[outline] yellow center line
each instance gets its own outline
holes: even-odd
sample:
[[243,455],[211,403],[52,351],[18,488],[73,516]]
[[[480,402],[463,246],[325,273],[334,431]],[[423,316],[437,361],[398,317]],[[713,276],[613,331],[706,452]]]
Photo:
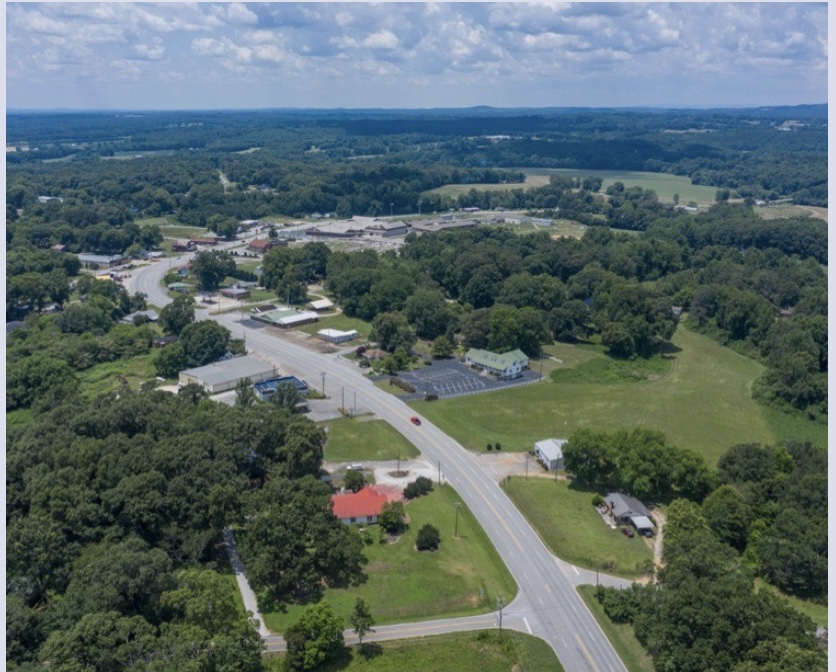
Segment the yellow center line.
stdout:
[[592,668],[596,672],[600,672],[600,670],[592,658],[589,652],[581,639],[577,633],[575,635],[576,640],[582,652],[586,658]]

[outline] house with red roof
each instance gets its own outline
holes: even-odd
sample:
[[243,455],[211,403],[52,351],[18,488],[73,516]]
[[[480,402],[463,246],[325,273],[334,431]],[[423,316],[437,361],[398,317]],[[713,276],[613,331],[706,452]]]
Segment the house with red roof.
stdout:
[[332,505],[334,514],[344,523],[377,523],[384,504],[392,497],[377,492],[371,487],[367,487],[355,493],[349,492],[332,495]]

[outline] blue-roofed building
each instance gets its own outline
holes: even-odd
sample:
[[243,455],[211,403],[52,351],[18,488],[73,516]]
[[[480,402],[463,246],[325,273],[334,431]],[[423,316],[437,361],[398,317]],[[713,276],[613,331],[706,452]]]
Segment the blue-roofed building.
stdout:
[[306,395],[308,391],[308,384],[294,376],[284,376],[269,379],[256,383],[254,387],[257,397],[263,401],[268,400],[278,389],[282,385],[293,385],[302,396]]

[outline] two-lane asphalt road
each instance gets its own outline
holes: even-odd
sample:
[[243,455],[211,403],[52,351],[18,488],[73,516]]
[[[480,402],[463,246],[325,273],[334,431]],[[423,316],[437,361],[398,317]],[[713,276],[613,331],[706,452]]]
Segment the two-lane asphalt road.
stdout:
[[[212,315],[200,310],[200,319],[214,319],[228,328],[235,337],[246,337],[247,351],[264,355],[300,377],[317,380],[325,373],[326,392],[333,394],[344,387],[379,417],[390,424],[416,446],[428,460],[439,466],[443,479],[454,487],[485,530],[518,584],[519,594],[504,610],[504,625],[542,637],[552,646],[567,672],[627,672],[623,664],[576,591],[575,586],[585,572],[555,558],[475,455],[423,418],[421,426],[414,426],[409,419],[416,413],[397,398],[375,387],[355,365],[336,355],[322,355],[271,335],[267,329],[244,327],[239,313]],[[144,291],[155,305],[162,306],[169,301],[157,284],[168,267],[167,263],[161,268],[154,266],[134,274],[129,291]],[[407,626],[380,628],[377,636],[393,638]],[[452,624],[441,621],[441,627],[455,628]],[[620,583],[607,577],[607,583]],[[496,620],[489,615],[480,619]]]

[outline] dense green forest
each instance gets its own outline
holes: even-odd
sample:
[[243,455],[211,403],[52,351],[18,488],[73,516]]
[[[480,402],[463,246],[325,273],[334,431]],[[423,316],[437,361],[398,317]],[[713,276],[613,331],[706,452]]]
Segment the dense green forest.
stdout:
[[[18,171],[58,157],[76,163],[99,163],[105,158],[151,152],[162,153],[139,159],[152,174],[155,166],[199,163],[232,173],[242,186],[265,186],[280,192],[289,188],[283,177],[298,170],[281,170],[298,162],[319,168],[345,163],[362,171],[365,166],[411,166],[413,170],[447,166],[465,171],[447,182],[462,183],[507,179],[500,171],[521,166],[567,168],[643,170],[689,176],[694,183],[729,189],[733,196],[759,198],[790,198],[805,204],[827,206],[827,110],[825,105],[739,110],[498,110],[484,109],[421,112],[343,111],[166,112],[133,114],[80,113],[7,115],[7,138],[10,145],[29,150],[6,153],[11,186]],[[417,204],[416,193],[400,188],[378,200],[383,204],[395,203],[398,213],[415,211]],[[298,207],[314,206],[308,212],[337,210],[336,205],[313,195],[313,202],[302,199]],[[354,214],[376,213],[374,206],[366,202]],[[28,173],[26,182],[35,187],[39,173]],[[315,184],[335,182],[327,179],[306,182],[316,195]],[[272,211],[297,214],[292,200],[286,208]],[[168,182],[165,189],[174,199],[183,190],[171,189]],[[483,169],[500,170],[493,180]],[[120,171],[109,160],[107,170]],[[146,203],[131,204],[143,211]]]

